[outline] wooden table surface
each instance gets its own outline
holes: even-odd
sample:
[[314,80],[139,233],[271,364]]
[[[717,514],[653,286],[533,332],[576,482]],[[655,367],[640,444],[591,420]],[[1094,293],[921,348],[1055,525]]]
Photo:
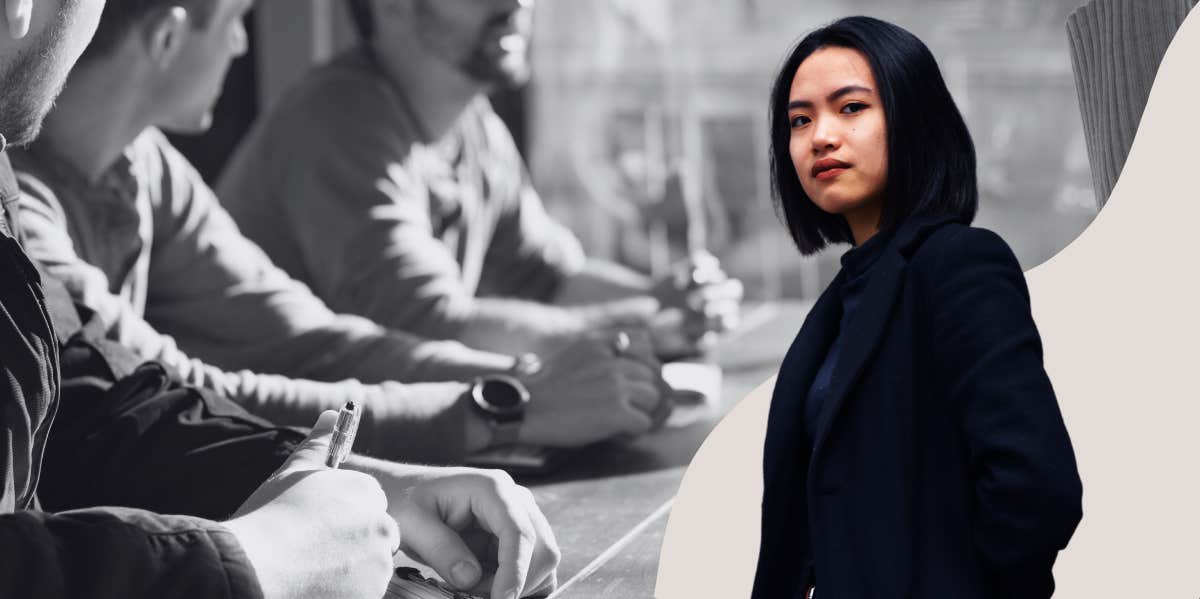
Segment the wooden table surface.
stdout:
[[659,554],[670,505],[690,459],[723,414],[758,385],[774,374],[810,306],[807,302],[751,306],[744,311],[744,326],[722,341],[711,359],[722,369],[721,396],[706,415],[688,426],[667,429],[627,444],[606,444],[585,449],[548,477],[518,479],[532,489],[553,528],[563,554],[559,570],[560,587],[552,599],[613,598],[650,598],[653,594]]

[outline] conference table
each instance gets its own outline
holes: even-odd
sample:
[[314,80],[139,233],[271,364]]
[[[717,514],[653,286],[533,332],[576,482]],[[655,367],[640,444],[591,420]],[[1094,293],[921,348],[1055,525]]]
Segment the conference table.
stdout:
[[720,391],[690,424],[670,427],[630,442],[600,444],[580,451],[550,474],[517,479],[531,488],[554,530],[563,555],[558,574],[560,586],[551,599],[652,598],[669,508],[690,460],[719,419],[743,397],[774,374],[811,304],[806,302],[775,302],[745,307],[742,327],[722,339],[708,360],[721,369]]

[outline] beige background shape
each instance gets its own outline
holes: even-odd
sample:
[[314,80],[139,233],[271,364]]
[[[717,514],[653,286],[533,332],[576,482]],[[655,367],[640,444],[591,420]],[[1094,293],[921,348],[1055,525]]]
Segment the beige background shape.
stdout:
[[[1200,133],[1200,11],[1193,11],[1177,34],[1163,60],[1123,172],[1106,207],[1079,238],[1055,257],[1027,273],[1035,316],[1045,344],[1045,362],[1072,437],[1084,487],[1084,517],[1071,542],[1056,563],[1057,598],[1135,597],[1200,598],[1200,376]],[[735,598],[749,596],[757,555],[762,448],[772,380],[746,398],[714,429],[685,475],[667,527],[656,591],[658,599]]]

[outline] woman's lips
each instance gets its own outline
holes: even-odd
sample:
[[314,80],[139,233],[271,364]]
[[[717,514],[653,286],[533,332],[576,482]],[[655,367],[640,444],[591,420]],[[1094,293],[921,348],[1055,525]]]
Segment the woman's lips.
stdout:
[[834,178],[852,166],[842,161],[831,158],[824,158],[816,162],[812,168],[812,176],[819,181],[823,181]]
[[847,169],[844,167],[835,167],[819,171],[815,176],[816,180],[823,181],[836,177]]

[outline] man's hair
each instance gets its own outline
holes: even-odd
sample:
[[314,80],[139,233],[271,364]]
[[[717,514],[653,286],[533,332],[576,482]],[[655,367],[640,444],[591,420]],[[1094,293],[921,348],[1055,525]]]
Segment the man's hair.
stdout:
[[370,0],[347,0],[349,12],[354,25],[361,39],[365,41],[371,39],[375,31],[375,23]]
[[792,50],[777,75],[770,98],[770,163],[772,194],[794,241],[803,254],[813,254],[831,243],[853,242],[853,235],[844,217],[821,210],[802,189],[789,150],[791,130],[787,109],[793,78],[802,62],[820,48],[833,46],[856,49],[866,56],[878,87],[886,122],[887,150],[887,173],[880,225],[881,232],[892,228],[912,215],[948,215],[968,225],[973,219],[978,205],[975,150],[967,127],[944,82],[933,54],[917,37],[901,27],[873,18],[859,16],[844,18],[807,35]]
[[216,0],[108,0],[103,10],[95,35],[85,51],[82,59],[86,60],[105,55],[114,49],[138,22],[155,11],[174,6],[181,6],[187,9],[193,27],[198,28],[206,27],[216,9]]

